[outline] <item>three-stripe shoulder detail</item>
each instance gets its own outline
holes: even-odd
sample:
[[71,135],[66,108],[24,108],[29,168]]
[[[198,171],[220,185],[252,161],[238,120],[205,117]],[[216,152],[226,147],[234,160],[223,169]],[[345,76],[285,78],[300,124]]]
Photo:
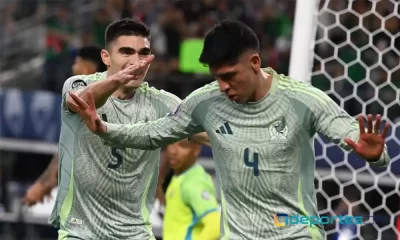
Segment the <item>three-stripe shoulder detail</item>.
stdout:
[[278,86],[279,89],[289,91],[289,96],[296,97],[295,95],[298,94],[303,94],[312,98],[320,102],[325,104],[332,100],[328,97],[328,95],[323,92],[320,90],[310,85],[300,82],[294,80],[290,80],[283,78],[282,78]]

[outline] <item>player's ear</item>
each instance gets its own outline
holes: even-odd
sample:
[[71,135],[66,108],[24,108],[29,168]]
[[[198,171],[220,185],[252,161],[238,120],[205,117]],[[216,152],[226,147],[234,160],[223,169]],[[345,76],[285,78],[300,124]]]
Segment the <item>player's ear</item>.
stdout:
[[250,61],[253,71],[258,72],[260,70],[261,66],[261,59],[259,55],[257,54],[252,54],[250,57]]
[[103,62],[107,67],[108,69],[110,66],[110,56],[109,52],[105,49],[102,49],[101,53],[101,57]]

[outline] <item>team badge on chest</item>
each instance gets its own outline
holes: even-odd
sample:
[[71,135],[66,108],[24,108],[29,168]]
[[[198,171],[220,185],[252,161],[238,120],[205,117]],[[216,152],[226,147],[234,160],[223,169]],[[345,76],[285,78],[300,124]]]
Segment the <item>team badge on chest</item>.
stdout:
[[269,127],[270,141],[270,143],[283,143],[287,142],[288,128],[285,119],[283,118],[282,120],[276,121],[272,123]]

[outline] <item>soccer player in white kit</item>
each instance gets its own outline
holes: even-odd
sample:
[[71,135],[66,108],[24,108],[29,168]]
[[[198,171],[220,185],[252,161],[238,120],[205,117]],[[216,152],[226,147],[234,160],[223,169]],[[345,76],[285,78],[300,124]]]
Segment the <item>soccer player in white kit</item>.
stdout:
[[91,98],[85,100],[94,104],[103,121],[124,124],[132,124],[142,121],[153,121],[165,116],[175,108],[182,100],[170,93],[149,87],[147,83],[143,82],[149,67],[150,62],[154,59],[150,49],[150,33],[147,25],[132,19],[122,19],[109,25],[106,31],[106,47],[101,51],[102,60],[109,70],[89,75],[80,75],[69,78],[64,85],[62,95],[62,123],[59,144],[59,159],[58,192],[56,202],[49,221],[55,226],[59,228],[59,239],[73,239],[144,240],[155,239],[151,229],[150,214],[154,200],[157,183],[160,154],[160,149],[144,150],[123,147],[118,148],[107,146],[103,139],[89,131],[74,107],[74,102],[69,96],[69,91],[74,92],[84,98],[86,92],[92,92]]
[[217,25],[206,35],[203,49],[200,58],[200,62],[208,65],[211,74],[215,76],[216,81],[191,93],[173,113],[162,119],[139,124],[113,124],[102,121],[91,104],[87,104],[71,92],[79,113],[90,130],[100,136],[113,146],[154,149],[202,131],[206,131],[210,139],[222,188],[222,216],[221,239],[275,240],[282,239],[324,239],[325,234],[322,224],[296,224],[280,227],[274,226],[274,214],[281,213],[289,215],[318,216],[314,187],[314,179],[315,163],[313,147],[313,137],[317,132],[322,133],[344,149],[355,152],[370,164],[380,167],[387,166],[390,160],[385,148],[385,137],[388,131],[388,123],[380,133],[381,115],[377,115],[375,126],[373,122],[372,115],[368,115],[367,129],[364,128],[364,122],[361,116],[358,121],[350,116],[323,92],[311,86],[277,73],[271,68],[262,69],[259,53],[259,42],[254,32],[245,24],[235,21],[224,21]]

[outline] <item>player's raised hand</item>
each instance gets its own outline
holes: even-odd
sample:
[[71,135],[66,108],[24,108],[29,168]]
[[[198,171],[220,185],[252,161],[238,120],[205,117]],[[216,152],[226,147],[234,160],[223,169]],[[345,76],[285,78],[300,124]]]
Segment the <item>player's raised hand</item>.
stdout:
[[132,81],[137,81],[139,80],[142,73],[146,71],[149,64],[154,60],[155,56],[154,55],[150,55],[145,58],[134,64],[130,65],[123,69],[113,75],[113,77],[116,81],[122,85],[126,84]]
[[101,134],[105,133],[107,129],[105,124],[101,119],[96,112],[96,109],[93,96],[90,90],[86,94],[87,100],[88,98],[88,103],[86,103],[83,99],[79,97],[71,91],[69,93],[71,98],[74,100],[74,105],[73,107],[76,112],[76,113],[80,114],[81,117],[86,125],[93,133],[97,134]]
[[370,113],[367,118],[367,133],[364,125],[364,120],[363,116],[359,116],[358,121],[359,119],[359,124],[360,134],[358,142],[356,143],[352,140],[350,138],[346,138],[345,141],[349,146],[353,148],[355,152],[368,161],[375,161],[379,159],[384,149],[385,138],[389,129],[389,123],[386,123],[384,128],[382,132],[380,132],[381,119],[381,115],[377,115],[376,120],[375,126],[373,126],[373,118]]

